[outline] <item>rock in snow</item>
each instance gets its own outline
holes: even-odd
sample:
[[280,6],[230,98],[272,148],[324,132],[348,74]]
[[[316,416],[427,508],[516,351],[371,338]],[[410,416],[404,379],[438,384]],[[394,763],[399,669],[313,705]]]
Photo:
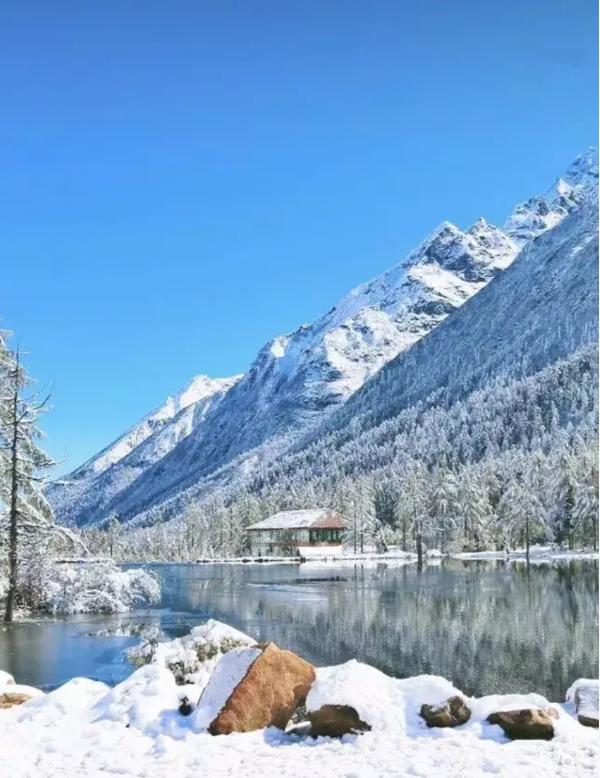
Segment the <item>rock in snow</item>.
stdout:
[[348,734],[356,734],[371,730],[371,726],[360,718],[357,712],[352,706],[344,705],[324,705],[308,714],[310,725],[309,733],[313,737],[342,737]]
[[213,735],[252,731],[269,726],[275,726],[284,729],[298,706],[303,705],[315,676],[314,667],[292,652],[279,649],[273,642],[265,645],[233,649],[222,658],[213,673],[203,693],[194,717],[195,727],[199,730],[206,729]]
[[586,726],[598,728],[599,724],[599,688],[600,682],[596,679],[579,679],[568,690],[566,696],[567,701],[574,703],[579,722]]
[[425,720],[429,727],[453,727],[461,725],[467,722],[472,713],[461,696],[455,696],[438,705],[422,705],[420,714]]
[[0,693],[0,708],[3,709],[21,705],[26,702],[39,696],[43,696],[43,692],[33,687],[22,685],[13,684],[7,684],[5,688]]
[[534,739],[549,740],[554,737],[554,731],[553,720],[558,718],[558,712],[551,707],[545,709],[529,708],[496,712],[489,715],[487,720],[490,724],[499,725],[510,739],[514,740],[521,739],[529,740]]

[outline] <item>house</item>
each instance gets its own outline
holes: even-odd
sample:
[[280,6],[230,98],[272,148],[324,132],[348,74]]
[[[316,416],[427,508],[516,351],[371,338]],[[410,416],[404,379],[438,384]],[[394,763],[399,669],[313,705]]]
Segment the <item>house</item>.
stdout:
[[248,527],[252,555],[257,557],[264,556],[291,556],[299,554],[299,548],[304,547],[316,548],[339,545],[342,543],[345,530],[345,521],[339,513],[328,509],[312,509],[281,512]]

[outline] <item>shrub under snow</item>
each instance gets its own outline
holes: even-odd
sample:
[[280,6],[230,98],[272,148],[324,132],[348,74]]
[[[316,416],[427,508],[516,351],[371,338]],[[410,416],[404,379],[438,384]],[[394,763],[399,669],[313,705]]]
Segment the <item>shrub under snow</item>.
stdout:
[[127,653],[128,659],[137,666],[154,664],[169,669],[179,684],[194,684],[200,692],[206,685],[213,670],[223,655],[233,649],[242,646],[254,645],[256,641],[244,633],[214,619],[210,619],[204,624],[194,627],[188,635],[167,642],[147,641],[141,645],[129,649]]
[[53,564],[51,574],[40,588],[38,601],[29,606],[56,615],[65,615],[79,613],[122,613],[144,604],[154,604],[160,600],[160,587],[158,582],[151,574],[140,568],[124,570],[111,563],[84,564]]

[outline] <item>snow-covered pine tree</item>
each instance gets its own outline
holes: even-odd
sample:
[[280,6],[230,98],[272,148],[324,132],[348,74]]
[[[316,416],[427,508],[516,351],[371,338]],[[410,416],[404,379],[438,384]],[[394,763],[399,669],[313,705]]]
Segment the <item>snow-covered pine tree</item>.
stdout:
[[468,468],[463,473],[460,479],[457,497],[457,511],[462,522],[462,542],[465,549],[473,548],[478,551],[485,548],[490,536],[489,528],[491,517],[491,508],[487,492],[484,487],[484,483],[478,477],[477,471],[473,468]]
[[401,493],[397,513],[401,526],[409,528],[409,532],[414,538],[417,555],[417,565],[421,570],[423,561],[423,544],[425,536],[431,533],[431,498],[430,477],[425,466],[421,463],[413,461],[408,464],[403,475],[401,486]]
[[497,520],[506,545],[523,544],[526,550],[526,558],[529,563],[530,544],[552,537],[547,521],[547,515],[539,497],[534,491],[530,482],[530,478],[525,477],[521,471],[516,471],[498,506]]
[[38,417],[47,408],[48,397],[38,401],[35,395],[25,393],[30,382],[22,363],[19,349],[14,354],[7,348],[3,338],[0,365],[0,492],[0,538],[8,553],[8,583],[4,619],[6,623],[13,620],[18,591],[19,566],[43,552],[53,537],[60,536],[85,549],[80,539],[69,530],[55,524],[52,510],[42,491],[45,471],[53,465],[51,458],[43,451],[38,442],[42,435],[37,425]]
[[459,519],[459,486],[457,478],[450,470],[440,469],[433,474],[432,480],[431,503],[433,524],[432,529],[439,543],[441,551],[445,551],[448,542],[457,528]]

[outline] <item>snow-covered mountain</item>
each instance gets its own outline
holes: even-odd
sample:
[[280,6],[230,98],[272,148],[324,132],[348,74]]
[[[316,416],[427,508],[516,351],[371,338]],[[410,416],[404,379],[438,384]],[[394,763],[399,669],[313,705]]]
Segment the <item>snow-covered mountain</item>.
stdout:
[[[453,472],[462,484],[478,485],[477,494],[485,493],[485,471],[491,474],[492,491],[498,498],[500,482],[514,480],[517,472],[540,473],[556,457],[559,475],[565,470],[563,458],[569,450],[572,463],[588,444],[591,462],[596,462],[598,361],[598,197],[588,192],[582,203],[554,227],[527,244],[513,264],[420,342],[388,363],[317,429],[309,431],[287,452],[260,470],[239,492],[242,501],[250,495],[289,511],[310,503],[312,495],[320,495],[329,505],[341,483],[342,495],[365,475],[381,485],[387,477],[396,486],[407,463],[418,462],[433,471]],[[578,475],[593,493],[595,484],[593,472],[583,469]]]
[[111,498],[130,483],[145,469],[163,457],[195,428],[201,425],[208,415],[218,404],[229,389],[240,379],[241,375],[220,379],[213,379],[199,374],[183,390],[171,396],[159,407],[144,417],[116,440],[69,475],[52,483],[48,489],[48,496],[61,520],[66,523],[72,523],[84,515],[102,514],[106,505]]
[[577,157],[567,170],[544,195],[536,196],[517,206],[505,224],[504,229],[519,245],[523,245],[528,241],[538,236],[550,228],[555,226],[586,199],[590,192],[598,189],[598,162],[597,153],[594,148],[589,148],[585,153]]
[[173,498],[189,488],[197,495],[205,484],[219,484],[252,470],[256,463],[280,454],[294,439],[325,419],[388,362],[409,349],[514,262],[521,248],[566,217],[587,195],[597,180],[595,157],[588,153],[577,160],[549,193],[516,207],[503,231],[481,219],[465,231],[446,221],[394,268],[353,290],[316,322],[271,340],[260,352],[247,373],[233,385],[191,430],[163,456],[137,468],[135,478],[128,478],[124,488],[110,488],[110,497],[92,501],[92,510],[83,490],[72,490],[66,499],[54,499],[55,491],[50,492],[60,518],[85,523],[101,521],[113,510],[127,520],[145,521],[163,517],[160,505],[173,503]]

